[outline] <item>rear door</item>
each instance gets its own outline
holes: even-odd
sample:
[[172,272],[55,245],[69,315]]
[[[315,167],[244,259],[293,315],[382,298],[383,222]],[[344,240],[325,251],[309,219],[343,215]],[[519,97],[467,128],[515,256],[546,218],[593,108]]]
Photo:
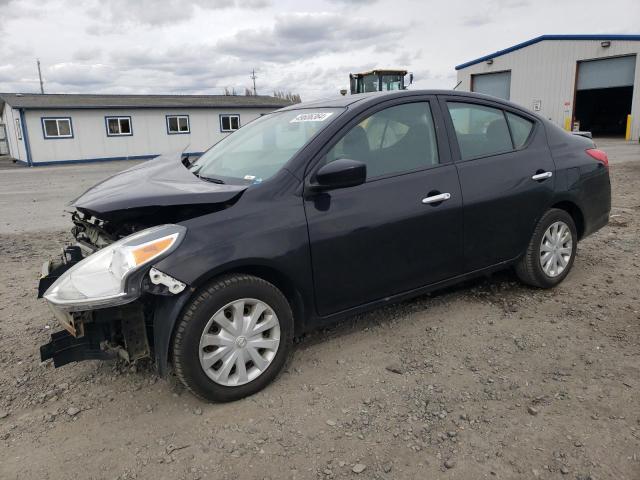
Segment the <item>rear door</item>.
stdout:
[[466,97],[451,97],[440,97],[441,105],[450,134],[453,155],[455,159],[461,184],[464,207],[464,271],[470,272],[515,258],[523,252],[537,222],[553,198],[555,166],[549,151],[543,126],[533,117],[500,104]]
[[[367,166],[367,182],[361,185],[319,193],[305,193],[305,205],[310,240],[317,311],[324,316],[424,286],[459,274],[462,267],[462,201],[456,168],[451,162],[445,131],[435,97],[428,96],[397,99],[375,107],[357,117],[319,155],[319,161],[312,171],[329,162],[341,158],[363,161]],[[446,199],[432,201],[434,196],[447,193]]]

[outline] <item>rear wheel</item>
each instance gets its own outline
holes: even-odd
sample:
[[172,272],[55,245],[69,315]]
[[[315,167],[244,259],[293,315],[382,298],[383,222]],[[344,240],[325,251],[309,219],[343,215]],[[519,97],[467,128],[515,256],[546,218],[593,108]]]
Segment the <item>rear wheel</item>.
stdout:
[[283,367],[292,343],[293,333],[293,319],[291,309],[284,295],[273,285],[259,278],[248,275],[230,275],[216,280],[201,290],[190,303],[177,325],[173,345],[173,360],[176,374],[190,391],[205,399],[218,402],[233,401],[257,392],[270,383]]
[[551,288],[560,283],[568,274],[574,262],[577,244],[577,233],[574,221],[566,211],[558,209],[550,209],[541,218],[536,227],[525,253],[516,265],[516,272],[521,281],[527,284],[541,288]]

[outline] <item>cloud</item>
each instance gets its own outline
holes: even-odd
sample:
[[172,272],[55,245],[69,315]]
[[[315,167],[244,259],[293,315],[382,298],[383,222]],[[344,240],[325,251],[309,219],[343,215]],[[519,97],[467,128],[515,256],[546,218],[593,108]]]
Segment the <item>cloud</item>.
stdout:
[[420,60],[423,53],[423,49],[418,49],[416,50],[407,50],[399,54],[394,60],[398,67],[399,68],[408,68],[415,62]]
[[37,4],[31,5],[27,2],[20,2],[16,0],[0,0],[0,31],[2,31],[4,25],[15,21],[25,17],[34,18],[42,18],[45,14],[45,10],[50,6],[46,5],[41,6]]
[[327,0],[331,3],[351,5],[370,5],[378,2],[378,0]]
[[489,24],[493,21],[495,17],[487,13],[482,13],[482,14],[467,16],[463,17],[462,25],[472,27],[477,27]]
[[277,15],[273,27],[251,30],[242,30],[230,37],[221,40],[216,44],[218,53],[248,60],[281,63],[316,57],[330,52],[335,53],[352,52],[356,49],[364,49],[382,44],[388,44],[401,38],[402,30],[396,27],[353,17],[349,18],[337,13],[320,12],[322,13],[294,13]]
[[44,77],[46,81],[62,85],[66,85],[72,87],[80,87],[100,85],[110,83],[115,73],[111,67],[100,64],[81,64],[69,62],[67,63],[60,63],[52,65],[46,68],[44,73]]
[[15,67],[13,65],[9,64],[5,65],[0,65],[0,82],[10,82],[14,80],[16,78],[14,77],[15,73],[14,71]]
[[496,0],[497,5],[502,8],[516,8],[525,7],[530,5],[530,0]]
[[82,48],[75,51],[72,55],[72,60],[82,62],[92,61],[96,61],[100,59],[102,52],[100,48],[96,47],[88,47],[86,48]]
[[300,92],[305,100],[336,94],[340,88],[348,87],[348,73],[379,67],[407,68],[415,73],[416,83],[413,88],[452,88],[456,83],[453,65],[541,34],[540,25],[551,31],[579,32],[601,30],[603,25],[613,25],[616,31],[634,33],[640,7],[638,0],[614,0],[615,8],[602,9],[596,17],[575,8],[579,1],[561,2],[557,0],[490,0],[480,3],[463,0],[323,0],[312,2],[287,0],[70,0],[0,0],[0,29],[4,29],[0,43],[0,91],[36,92],[39,88],[35,58],[41,58],[46,92],[71,93],[183,93],[220,94],[226,86],[240,92],[251,85],[250,70],[256,68],[258,92],[268,94],[277,89]]
[[236,0],[235,4],[239,8],[256,9],[260,9],[269,7],[272,3],[268,0]]
[[483,4],[483,10],[470,15],[463,16],[461,23],[463,26],[478,27],[490,24],[498,21],[510,10],[522,8],[530,5],[530,0],[493,0]]
[[245,62],[220,55],[214,45],[200,44],[194,44],[186,46],[174,47],[166,49],[151,49],[135,48],[125,52],[113,52],[110,57],[110,63],[121,70],[137,71],[144,70],[162,71],[174,75],[195,76],[204,74],[212,75],[216,78],[241,74],[249,75],[249,67]]

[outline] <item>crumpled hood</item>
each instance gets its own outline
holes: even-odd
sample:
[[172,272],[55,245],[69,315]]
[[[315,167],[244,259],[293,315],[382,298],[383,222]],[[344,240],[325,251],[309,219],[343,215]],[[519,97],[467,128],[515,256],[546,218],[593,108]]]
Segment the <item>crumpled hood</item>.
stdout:
[[194,175],[182,164],[180,154],[153,159],[118,173],[95,185],[70,203],[70,206],[99,215],[114,211],[126,210],[144,207],[156,207],[220,203],[227,202],[246,189],[248,185],[228,185],[211,183],[201,180]]

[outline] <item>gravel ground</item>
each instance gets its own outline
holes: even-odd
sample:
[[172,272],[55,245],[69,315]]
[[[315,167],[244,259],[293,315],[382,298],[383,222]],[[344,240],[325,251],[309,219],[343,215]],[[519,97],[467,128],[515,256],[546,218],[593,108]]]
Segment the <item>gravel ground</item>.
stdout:
[[67,229],[70,221],[64,211],[67,204],[96,183],[113,174],[140,163],[139,161],[120,161],[116,162],[93,163],[81,165],[47,166],[31,168],[16,166],[8,166],[0,163],[0,234],[62,230]]
[[[523,287],[507,272],[394,306],[384,308],[299,339],[288,367],[275,383],[255,396],[232,404],[208,405],[186,393],[174,378],[158,379],[148,365],[129,366],[110,362],[85,362],[54,370],[50,364],[39,362],[38,348],[57,327],[42,301],[34,299],[40,265],[67,237],[68,221],[61,217],[62,199],[69,199],[116,166],[64,167],[0,171],[0,366],[0,479],[310,479],[327,478],[410,479],[640,479],[640,147],[631,145],[610,144],[614,195],[611,225],[580,243],[577,260],[569,277],[555,290],[541,291]],[[27,192],[34,202],[23,206],[23,195]]]

